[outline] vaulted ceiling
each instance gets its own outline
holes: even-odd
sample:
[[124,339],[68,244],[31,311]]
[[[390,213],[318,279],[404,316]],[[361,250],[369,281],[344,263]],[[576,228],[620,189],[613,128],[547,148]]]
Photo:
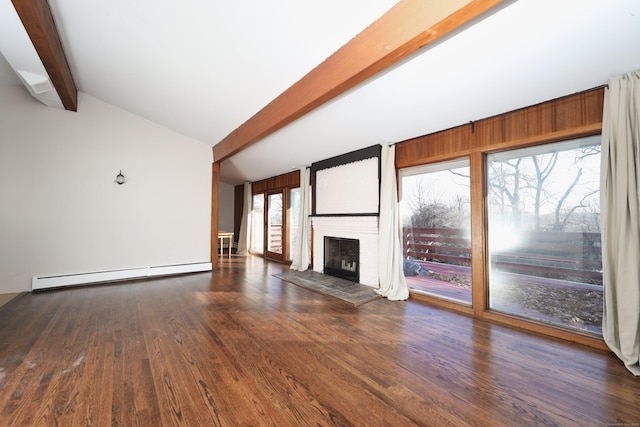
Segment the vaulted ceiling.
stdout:
[[[222,162],[221,180],[232,184],[274,176],[309,163],[375,144],[396,142],[602,85],[612,76],[640,69],[640,0],[520,0],[508,1],[451,34],[423,48],[360,83]],[[392,8],[395,0],[327,0],[322,2],[238,0],[211,1],[145,0],[48,0],[77,90],[213,146],[221,141]],[[0,57],[0,84],[21,84],[14,71],[42,72],[42,66],[9,0],[0,0],[0,51],[10,64]],[[435,2],[424,0],[426,7]]]

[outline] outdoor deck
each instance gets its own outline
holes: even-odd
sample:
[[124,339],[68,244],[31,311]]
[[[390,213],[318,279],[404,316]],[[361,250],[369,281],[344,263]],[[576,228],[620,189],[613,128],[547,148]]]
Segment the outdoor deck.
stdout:
[[[407,284],[411,290],[432,295],[441,298],[452,300],[470,305],[472,300],[471,288],[457,285],[453,283],[439,279],[433,276],[472,276],[470,267],[452,265],[448,264],[424,261],[418,261],[421,265],[433,273],[433,275],[406,276]],[[493,275],[494,283],[524,283],[542,288],[557,289],[586,293],[591,292],[602,293],[602,286],[575,282],[564,280],[526,275],[507,272],[501,272]],[[566,324],[559,316],[552,316],[530,308],[513,299],[494,297],[491,300],[492,309],[513,314],[518,313],[524,316],[556,324]],[[601,327],[597,325],[591,325],[570,324],[567,326],[599,334],[601,334]]]

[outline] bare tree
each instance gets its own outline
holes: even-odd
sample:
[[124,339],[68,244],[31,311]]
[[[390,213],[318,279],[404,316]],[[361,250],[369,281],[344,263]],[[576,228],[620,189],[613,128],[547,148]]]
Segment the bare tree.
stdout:
[[448,203],[444,202],[444,194],[438,191],[432,186],[427,185],[424,179],[417,179],[414,189],[408,200],[408,205],[411,210],[411,215],[410,220],[412,225],[416,227],[438,228],[445,227],[460,227],[463,219],[469,212],[468,206],[469,202],[468,197],[456,195],[453,202]]
[[[588,183],[582,184],[580,188],[587,189],[586,193],[577,196],[582,198],[576,202],[575,192],[583,177],[583,168],[580,163],[588,157],[600,154],[600,146],[591,146],[578,149],[573,159],[574,167],[568,169],[558,170],[559,152],[534,155],[511,160],[493,163],[490,167],[490,174],[489,185],[492,205],[506,215],[511,214],[514,225],[518,226],[521,222],[523,213],[522,209],[525,200],[531,200],[533,226],[535,230],[541,230],[548,227],[553,230],[562,231],[566,229],[572,217],[577,219],[576,213],[582,209],[586,213],[588,208],[593,206],[592,202],[593,196],[599,192],[598,187],[590,189]],[[553,224],[543,224],[542,210],[544,206],[550,207],[553,212]],[[557,179],[559,174],[565,175],[561,180]],[[580,215],[579,219],[584,220],[588,217]],[[547,184],[553,178],[555,184]]]
[[492,196],[492,201],[500,210],[505,215],[509,209],[516,224],[520,224],[521,216],[520,184],[521,176],[521,168],[522,158],[503,162],[493,162],[490,166],[489,190]]
[[419,178],[416,183],[413,193],[409,196],[408,205],[412,212],[419,211],[423,209],[431,203],[428,196],[428,190],[422,178]]
[[[540,230],[540,209],[545,186],[545,182],[549,177],[553,171],[557,163],[558,153],[554,152],[549,156],[539,156],[537,155],[531,156],[535,171],[534,191],[535,195],[534,209],[535,229]],[[571,188],[572,188],[576,185],[574,184]]]

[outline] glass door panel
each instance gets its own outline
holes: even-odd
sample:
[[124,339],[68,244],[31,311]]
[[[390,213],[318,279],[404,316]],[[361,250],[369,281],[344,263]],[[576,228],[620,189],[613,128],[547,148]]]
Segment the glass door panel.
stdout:
[[284,215],[283,214],[284,207],[283,202],[283,192],[267,194],[267,248],[266,248],[268,257],[282,260],[283,254],[283,240],[284,236],[283,219]]

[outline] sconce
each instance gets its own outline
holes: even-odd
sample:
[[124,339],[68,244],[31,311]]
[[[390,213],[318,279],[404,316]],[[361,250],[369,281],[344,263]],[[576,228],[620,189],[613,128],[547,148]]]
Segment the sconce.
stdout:
[[124,175],[123,176],[121,169],[119,173],[116,177],[115,180],[115,182],[120,185],[121,185],[125,183],[126,181],[126,179]]

